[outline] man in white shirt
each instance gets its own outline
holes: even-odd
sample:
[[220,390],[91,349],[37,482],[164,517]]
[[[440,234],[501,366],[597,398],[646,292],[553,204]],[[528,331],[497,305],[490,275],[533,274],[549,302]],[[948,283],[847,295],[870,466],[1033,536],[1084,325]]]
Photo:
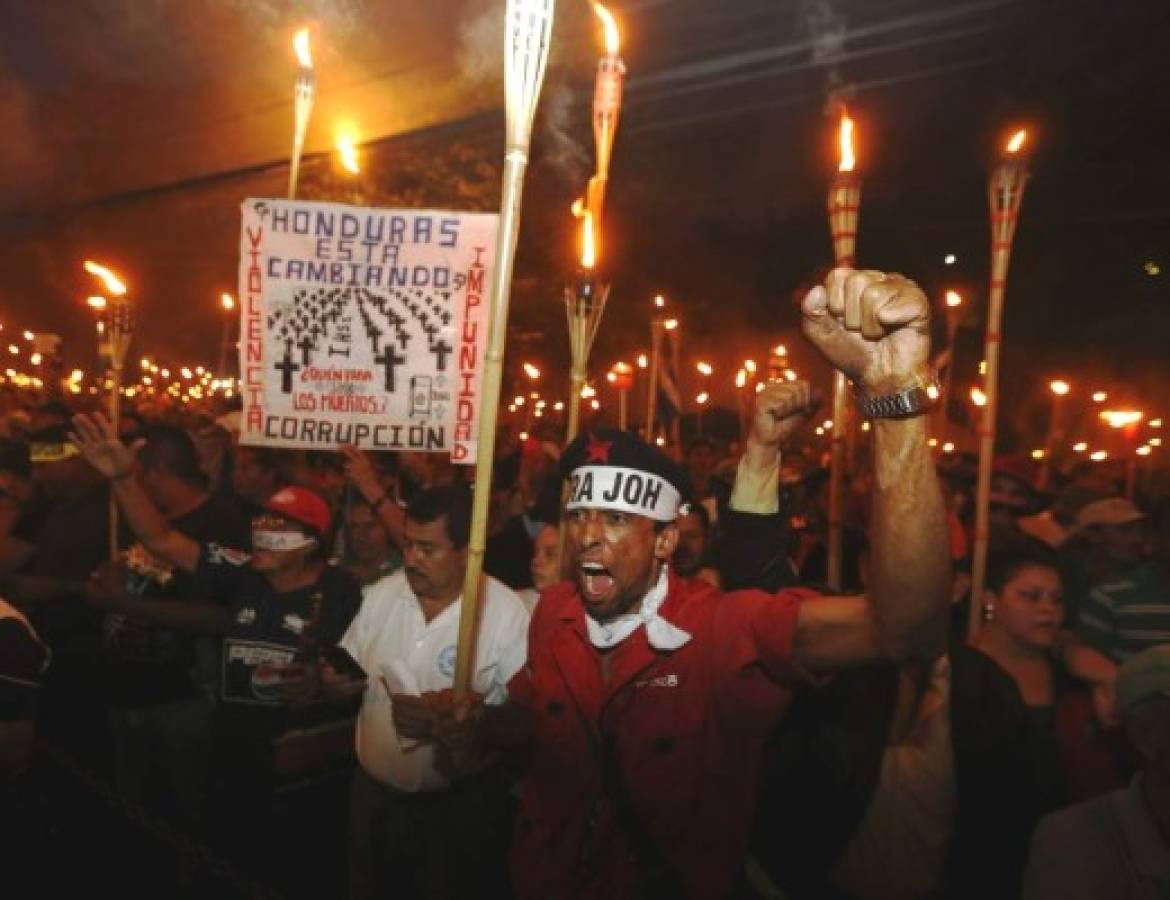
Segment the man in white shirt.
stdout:
[[[403,570],[368,587],[363,604],[341,643],[369,677],[356,729],[359,765],[351,797],[351,898],[382,896],[438,898],[507,896],[506,845],[511,816],[507,774],[495,767],[463,779],[452,777],[434,743],[435,707],[420,696],[452,688],[470,517],[471,493],[461,485],[423,489],[412,498],[406,514]],[[505,701],[508,681],[525,663],[529,613],[511,589],[488,577],[472,689],[490,705]]]

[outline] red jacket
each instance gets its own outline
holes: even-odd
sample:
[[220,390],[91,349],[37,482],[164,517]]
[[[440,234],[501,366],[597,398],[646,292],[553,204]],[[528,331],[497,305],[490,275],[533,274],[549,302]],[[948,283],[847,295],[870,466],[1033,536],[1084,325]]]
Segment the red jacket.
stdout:
[[752,590],[722,595],[707,585],[670,576],[669,593],[658,614],[693,637],[673,653],[652,650],[641,627],[611,652],[609,684],[603,683],[598,652],[590,642],[576,585],[564,582],[543,594],[530,625],[528,663],[510,683],[511,699],[534,713],[535,733],[512,853],[517,895],[534,900],[585,898],[616,900],[638,896],[638,874],[607,803],[597,806],[590,877],[579,885],[580,860],[586,825],[602,787],[598,754],[587,737],[584,723],[615,737],[623,781],[645,828],[694,898],[720,898],[730,892],[745,851],[754,812],[763,742],[789,706],[791,690],[803,677],[791,661],[798,605],[810,592],[789,589],[777,595]]

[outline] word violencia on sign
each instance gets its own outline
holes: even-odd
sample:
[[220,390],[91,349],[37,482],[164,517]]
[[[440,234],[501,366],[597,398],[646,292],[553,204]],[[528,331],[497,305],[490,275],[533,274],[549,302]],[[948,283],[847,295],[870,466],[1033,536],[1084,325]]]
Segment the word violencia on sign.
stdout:
[[474,464],[487,326],[486,300],[498,224],[498,215],[432,210],[382,210],[328,203],[251,199],[243,203],[239,279],[240,310],[241,440],[246,445],[326,449],[348,444],[378,450],[449,452],[456,463]]

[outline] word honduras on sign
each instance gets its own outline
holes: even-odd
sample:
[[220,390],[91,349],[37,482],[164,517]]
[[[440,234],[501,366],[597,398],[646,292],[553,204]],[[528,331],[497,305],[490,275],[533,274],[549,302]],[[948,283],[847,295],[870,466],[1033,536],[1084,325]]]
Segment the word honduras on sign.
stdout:
[[498,215],[426,210],[381,210],[326,203],[249,199],[243,204],[240,272],[240,367],[243,399],[242,442],[251,445],[322,449],[348,443],[373,449],[450,452],[455,462],[473,464],[487,328],[486,297],[491,283]]

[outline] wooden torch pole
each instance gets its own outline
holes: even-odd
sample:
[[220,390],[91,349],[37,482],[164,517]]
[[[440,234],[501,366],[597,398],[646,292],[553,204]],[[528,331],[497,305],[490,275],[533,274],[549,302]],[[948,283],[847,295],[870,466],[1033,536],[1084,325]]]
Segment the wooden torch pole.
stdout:
[[1023,159],[1017,155],[1023,140],[1021,131],[1009,145],[1009,154],[993,169],[989,182],[989,202],[991,218],[991,273],[985,349],[986,370],[983,389],[986,396],[979,433],[979,463],[976,497],[976,519],[972,566],[972,579],[968,625],[968,640],[974,640],[982,625],[982,598],[985,582],[989,536],[990,488],[995,443],[999,361],[1002,338],[1002,315],[1011,251],[1019,212],[1028,175]]
[[524,175],[527,165],[533,120],[547,61],[555,0],[508,0],[506,7],[505,44],[505,73],[507,149],[505,156],[501,209],[488,314],[488,348],[486,353],[476,447],[476,473],[466,571],[462,596],[453,690],[456,700],[462,699],[471,688],[477,640],[481,582],[494,458],[495,436],[506,339],[506,331],[512,273],[519,228]]
[[[843,372],[837,370],[834,375],[832,414],[830,487],[829,500],[829,533],[827,571],[827,582],[833,590],[842,590],[844,479],[847,462],[846,443],[849,427],[849,405],[848,382]],[[827,200],[828,215],[836,267],[854,266],[861,193],[860,178],[853,172],[851,133],[853,123],[846,117],[842,118],[842,162],[830,185]],[[848,154],[844,151],[848,143]]]

